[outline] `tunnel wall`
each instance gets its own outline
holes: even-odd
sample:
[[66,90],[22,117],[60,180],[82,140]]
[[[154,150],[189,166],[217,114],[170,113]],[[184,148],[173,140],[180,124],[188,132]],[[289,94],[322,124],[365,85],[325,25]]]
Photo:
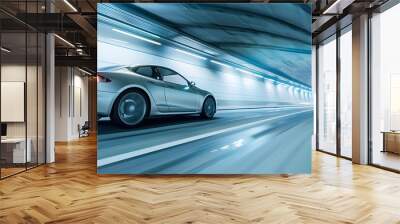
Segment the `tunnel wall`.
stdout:
[[211,92],[216,97],[219,109],[235,109],[246,108],[269,107],[281,105],[296,105],[311,104],[311,99],[302,92],[297,91],[293,88],[277,85],[268,80],[242,73],[233,69],[223,68],[219,70],[210,68],[203,66],[195,65],[180,61],[173,58],[162,57],[115,45],[99,41],[98,44],[98,68],[115,65],[127,65],[134,66],[138,65],[155,64],[171,68],[190,80],[195,82],[197,87]]

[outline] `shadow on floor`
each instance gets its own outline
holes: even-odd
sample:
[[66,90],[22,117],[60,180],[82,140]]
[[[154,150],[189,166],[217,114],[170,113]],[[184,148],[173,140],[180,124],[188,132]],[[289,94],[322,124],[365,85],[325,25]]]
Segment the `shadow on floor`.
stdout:
[[[198,115],[173,115],[169,116],[156,117],[149,119],[144,120],[141,124],[133,128],[124,128],[112,123],[113,122],[109,120],[99,121],[98,124],[98,129],[99,133],[104,134],[119,132],[125,132],[135,130],[143,130],[151,128],[156,128],[174,125],[181,124],[199,122],[199,123],[209,121],[209,120],[203,118]],[[218,117],[214,117],[213,120],[218,120]]]

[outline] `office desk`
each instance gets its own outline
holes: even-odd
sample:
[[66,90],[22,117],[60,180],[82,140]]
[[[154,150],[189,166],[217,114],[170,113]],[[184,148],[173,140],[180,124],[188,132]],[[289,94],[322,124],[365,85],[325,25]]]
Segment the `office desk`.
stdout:
[[21,163],[31,162],[31,140],[29,137],[27,140],[27,146],[25,151],[25,138],[4,138],[6,139],[1,139],[1,156],[6,162],[7,163],[12,163],[16,164]]
[[391,131],[385,131],[387,132],[382,132],[383,134],[383,152],[390,152],[398,154],[400,154],[400,132],[398,131],[395,132]]

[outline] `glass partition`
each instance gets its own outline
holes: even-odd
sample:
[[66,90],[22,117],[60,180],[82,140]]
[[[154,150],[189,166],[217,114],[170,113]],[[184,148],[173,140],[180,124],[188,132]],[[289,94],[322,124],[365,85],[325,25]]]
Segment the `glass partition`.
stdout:
[[1,34],[1,45],[2,49],[1,64],[1,122],[2,126],[1,153],[1,162],[2,160],[1,172],[2,178],[22,171],[26,170],[26,162],[30,162],[31,151],[30,145],[27,141],[26,102],[26,78],[27,72],[26,61],[27,55],[26,40],[26,32],[14,32],[4,33]]
[[340,155],[348,158],[352,158],[352,38],[351,25],[342,31],[340,38],[340,123],[341,121],[340,130],[340,141],[341,145],[340,150]]
[[[45,50],[45,35],[26,24],[17,20],[11,16],[0,12],[0,45],[1,49],[0,66],[0,88],[1,92],[0,103],[1,138],[0,151],[0,179],[29,169],[45,162],[45,70],[44,68],[46,55]],[[0,2],[0,7],[6,7],[9,9],[15,9],[21,16],[25,12],[34,13],[42,11],[43,1],[33,1],[26,5],[27,1],[19,1],[18,3],[7,1],[9,2]]]
[[371,118],[371,137],[372,143],[371,162],[376,165],[400,171],[400,77],[400,65],[398,55],[400,51],[400,34],[398,31],[398,21],[400,21],[400,3],[384,12],[373,16],[371,20],[372,38],[372,50],[371,97],[371,109],[370,114]]
[[326,41],[320,44],[318,48],[318,107],[319,105],[318,113],[318,149],[324,151],[331,153],[336,153],[336,36],[333,36]]

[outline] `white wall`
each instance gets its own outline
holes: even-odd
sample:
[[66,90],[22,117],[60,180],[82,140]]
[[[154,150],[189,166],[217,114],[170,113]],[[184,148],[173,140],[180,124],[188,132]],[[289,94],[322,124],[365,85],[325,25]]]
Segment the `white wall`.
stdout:
[[265,106],[272,106],[282,104],[289,104],[312,103],[312,96],[298,91],[293,88],[289,88],[281,85],[274,85],[271,81],[246,74],[234,69],[210,64],[201,66],[196,63],[191,64],[183,61],[179,61],[171,55],[172,58],[162,57],[128,48],[115,45],[99,41],[98,44],[98,64],[99,68],[115,65],[127,65],[134,66],[138,65],[155,64],[171,68],[181,74],[189,80],[195,82],[198,87],[209,91],[215,95],[220,109],[223,108],[243,108]]
[[68,141],[79,138],[78,125],[83,125],[88,119],[88,78],[76,68],[68,67],[56,67],[55,100],[55,141]]
[[56,67],[55,72],[55,141],[64,141],[68,140],[68,133],[70,132],[68,123],[69,111],[69,105],[68,101],[70,100],[69,93],[70,78],[69,75],[69,68],[65,67]]
[[71,134],[73,138],[77,138],[79,134],[77,126],[79,125],[83,125],[87,120],[88,122],[88,77],[86,76],[81,76],[83,75],[79,71],[75,70],[73,86],[74,86],[73,99],[74,103],[73,101],[74,106],[72,109],[72,113],[71,128],[72,126]]
[[[27,108],[28,112],[27,114],[28,124],[28,129],[32,128],[32,129],[36,130],[36,121],[37,117],[36,113],[37,101],[36,103],[36,81],[31,78],[31,74],[36,74],[36,67],[32,66],[28,66],[16,64],[5,64],[0,68],[2,69],[1,74],[1,81],[22,82],[26,83],[26,70],[28,73],[28,79],[27,98],[27,106],[30,108]],[[12,137],[25,137],[25,122],[8,122],[8,135]],[[10,108],[1,108],[1,110],[7,110]],[[30,130],[28,130],[28,135],[30,134]],[[28,88],[34,86],[35,88]]]
[[[26,68],[24,63],[24,65],[14,64],[10,64],[6,65],[2,65],[1,68],[1,81],[12,81],[25,82]],[[7,133],[8,137],[25,137],[25,122],[11,122],[7,123]],[[7,110],[7,108],[1,108],[1,110]]]
[[[30,147],[32,152],[32,161],[35,162],[38,157],[40,164],[44,162],[44,138],[45,131],[44,130],[44,91],[43,87],[44,85],[43,74],[40,65],[39,67],[17,63],[6,63],[1,65],[1,82],[24,82],[26,86],[26,108],[24,104],[19,112],[26,113],[26,120],[21,122],[6,122],[7,126],[7,137],[12,138],[24,138],[25,134],[29,140]],[[1,107],[2,112],[13,113],[10,107]],[[24,95],[24,90],[20,93]],[[2,98],[7,96],[2,95]],[[37,157],[37,152],[40,155]]]

